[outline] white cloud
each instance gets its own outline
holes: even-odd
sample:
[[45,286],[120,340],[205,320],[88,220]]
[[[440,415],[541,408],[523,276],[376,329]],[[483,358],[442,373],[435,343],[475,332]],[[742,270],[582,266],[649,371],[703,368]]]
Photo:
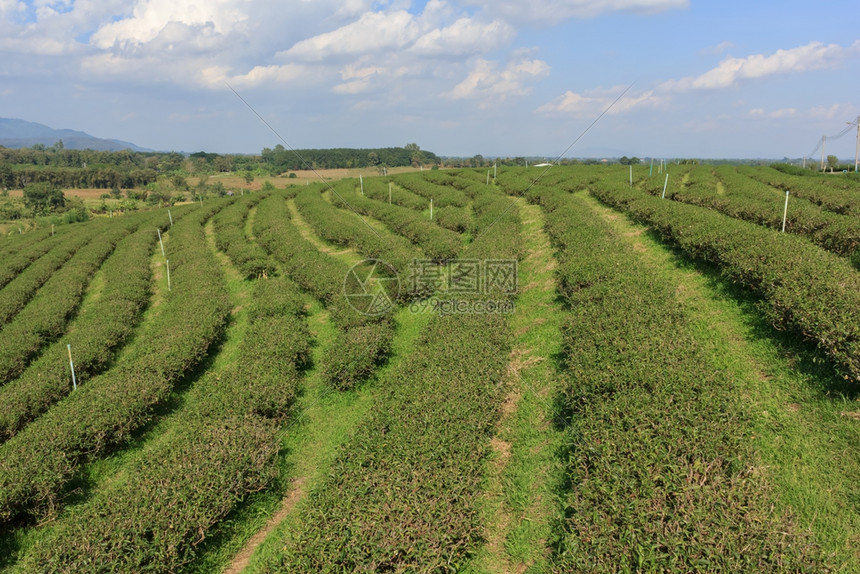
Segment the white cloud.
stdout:
[[667,82],[660,87],[665,90],[681,92],[695,90],[734,88],[742,80],[754,79],[773,75],[835,67],[846,59],[860,54],[860,40],[850,46],[846,47],[835,44],[827,45],[817,42],[786,50],[781,49],[769,56],[758,54],[742,58],[730,57],[724,60],[716,67],[698,76],[693,76]]
[[515,36],[515,29],[508,24],[500,20],[484,23],[478,22],[469,18],[460,18],[448,27],[434,29],[417,39],[410,50],[417,54],[431,56],[445,56],[478,53],[490,51],[507,43]]
[[579,19],[592,18],[609,12],[631,12],[649,14],[675,9],[688,8],[689,0],[533,0],[526,2],[519,0],[465,0],[464,4],[480,6],[488,13],[499,16],[512,23],[529,22],[547,25],[553,25],[560,21],[574,18]]
[[394,10],[363,13],[360,18],[341,27],[300,41],[287,50],[279,53],[278,57],[311,61],[322,61],[364,56],[370,54],[382,54],[388,57],[403,52],[429,57],[450,57],[489,52],[509,42],[517,34],[513,26],[501,20],[484,21],[473,17],[465,16],[455,17],[453,6],[440,0],[430,0],[421,14],[413,14],[405,10]]
[[471,73],[448,93],[447,97],[457,100],[462,99],[474,99],[481,100],[480,107],[485,108],[496,102],[503,101],[512,96],[521,96],[531,92],[531,87],[528,83],[548,75],[550,68],[548,64],[542,60],[521,58],[509,62],[503,69],[499,70],[496,62],[478,59]]
[[717,55],[721,54],[725,52],[734,47],[733,43],[729,41],[725,41],[717,45],[709,47],[702,50],[701,54]]
[[607,113],[611,115],[623,114],[644,107],[652,108],[659,107],[667,103],[668,98],[656,95],[653,90],[648,90],[636,95],[625,95],[618,100],[618,95],[623,92],[623,87],[617,87],[610,90],[602,90],[581,94],[568,91],[557,99],[538,108],[538,113],[553,115],[568,115],[585,118],[594,118],[612,106]]
[[25,3],[17,0],[0,0],[0,15],[5,16],[11,14],[22,13],[26,11],[27,7]]
[[798,110],[795,108],[784,108],[771,112],[769,115],[770,118],[775,119],[780,119],[796,117],[798,114]]
[[799,111],[795,108],[784,108],[769,112],[767,112],[764,108],[752,108],[747,114],[749,117],[754,118],[780,119],[796,117]]
[[365,92],[373,88],[375,82],[385,79],[390,79],[405,76],[408,72],[408,68],[392,69],[382,66],[364,66],[357,64],[346,66],[340,73],[343,83],[337,85],[332,88],[335,93],[352,95]]
[[843,121],[849,118],[853,119],[857,117],[858,109],[856,105],[842,104],[834,104],[830,106],[817,106],[812,108],[809,112],[809,116],[817,119],[831,121],[838,120]]
[[357,55],[380,51],[401,49],[418,38],[422,32],[413,15],[403,10],[391,13],[371,12],[363,14],[359,20],[333,31],[300,41],[281,55],[287,57],[310,61],[321,61],[333,57],[347,55]]
[[189,28],[210,28],[213,34],[226,35],[248,18],[247,14],[239,7],[246,2],[231,0],[209,0],[205,2],[194,0],[140,0],[134,8],[131,16],[102,26],[92,36],[92,43],[103,50],[116,46],[123,47],[143,44],[153,40],[170,24],[182,24]]

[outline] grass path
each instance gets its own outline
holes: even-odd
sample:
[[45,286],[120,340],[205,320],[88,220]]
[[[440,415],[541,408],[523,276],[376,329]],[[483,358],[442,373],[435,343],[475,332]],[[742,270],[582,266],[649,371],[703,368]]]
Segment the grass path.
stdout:
[[562,303],[558,302],[554,273],[557,263],[548,237],[543,229],[544,220],[541,208],[517,198],[523,224],[522,233],[526,255],[518,266],[519,289],[516,311],[511,319],[511,328],[516,338],[508,366],[509,393],[503,406],[497,434],[493,440],[494,454],[488,469],[486,510],[488,523],[486,534],[487,544],[470,569],[480,572],[506,572],[545,571],[555,519],[559,518],[560,506],[558,495],[563,479],[563,468],[557,456],[564,436],[554,423],[554,400],[559,388],[561,341],[560,329],[564,314]]
[[[309,298],[309,327],[315,341],[313,352],[313,366],[306,374],[303,393],[296,408],[296,415],[285,429],[283,441],[282,478],[279,488],[275,488],[282,496],[276,501],[269,495],[265,510],[260,505],[253,529],[247,528],[243,544],[223,571],[227,573],[253,571],[256,564],[264,563],[267,555],[280,553],[284,532],[300,523],[304,502],[311,491],[325,480],[329,468],[341,445],[347,441],[355,427],[373,405],[375,393],[372,380],[355,390],[345,392],[335,391],[325,384],[317,367],[336,339],[337,329],[320,303]],[[388,362],[375,377],[381,377],[387,369],[410,353],[421,327],[429,317],[409,313],[405,308],[395,316],[397,330]],[[287,202],[293,218],[292,222],[304,237],[320,251],[351,265],[363,260],[353,249],[343,249],[332,245],[319,238],[297,209],[292,199]]]
[[[211,219],[204,228],[207,243],[219,261],[219,272],[224,275],[230,297],[232,308],[228,325],[223,339],[195,369],[178,385],[167,402],[157,407],[155,421],[132,439],[129,444],[107,457],[92,462],[85,467],[86,479],[93,489],[102,488],[124,478],[126,468],[132,461],[145,454],[147,447],[169,434],[178,417],[182,416],[182,406],[189,388],[211,373],[220,371],[237,359],[240,344],[248,324],[246,304],[250,296],[251,283],[244,280],[226,256],[215,248]],[[167,293],[166,277],[156,279],[153,300],[162,300]],[[156,246],[153,258],[153,264],[164,270],[160,248]]]
[[860,403],[856,391],[848,394],[831,367],[813,348],[796,338],[773,330],[757,311],[755,299],[724,281],[715,269],[693,263],[663,244],[643,227],[585,194],[585,201],[596,214],[606,220],[639,253],[643,263],[668,276],[677,284],[677,299],[692,319],[697,338],[708,350],[720,367],[728,371],[739,384],[753,427],[752,437],[761,467],[774,487],[778,503],[793,513],[800,527],[812,530],[814,540],[830,556],[840,572],[860,572],[860,458],[855,447],[860,441]]

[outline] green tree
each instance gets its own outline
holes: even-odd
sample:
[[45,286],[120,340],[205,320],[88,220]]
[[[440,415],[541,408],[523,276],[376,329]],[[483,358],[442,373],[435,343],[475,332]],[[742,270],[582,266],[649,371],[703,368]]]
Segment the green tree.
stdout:
[[65,206],[66,202],[65,197],[61,189],[45,182],[27,184],[24,188],[23,193],[23,198],[25,206],[38,214],[46,214],[61,211]]
[[830,169],[832,171],[838,167],[838,157],[834,155],[828,155],[827,158],[827,162],[828,166]]

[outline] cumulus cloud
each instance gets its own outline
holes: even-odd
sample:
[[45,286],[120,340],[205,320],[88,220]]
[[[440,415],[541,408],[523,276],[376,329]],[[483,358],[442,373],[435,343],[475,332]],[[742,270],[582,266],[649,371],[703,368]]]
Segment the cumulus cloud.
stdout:
[[281,54],[286,57],[310,61],[319,61],[343,55],[357,55],[385,50],[397,50],[416,40],[421,34],[421,29],[414,16],[405,10],[401,10],[390,13],[369,12],[362,15],[359,20],[330,32],[300,41]]
[[689,0],[532,0],[528,3],[517,0],[466,0],[463,4],[479,6],[489,13],[496,14],[510,22],[528,22],[546,25],[555,24],[562,20],[592,18],[609,12],[630,12],[648,14],[659,13],[667,10],[688,8]]
[[449,26],[431,30],[416,40],[410,50],[416,54],[430,56],[445,56],[470,54],[490,51],[508,43],[515,35],[515,28],[500,20],[496,20],[489,22],[478,22],[470,18],[460,18]]
[[182,24],[188,29],[194,27],[204,27],[210,29],[215,34],[225,35],[248,18],[240,3],[233,0],[209,0],[203,3],[196,0],[142,0],[135,5],[131,16],[101,26],[92,36],[92,43],[103,50],[114,46],[137,45],[145,43],[154,39],[171,24]]
[[550,67],[546,62],[536,59],[528,59],[522,58],[513,59],[500,70],[497,63],[483,59],[478,59],[469,75],[446,95],[453,100],[468,99],[480,100],[480,107],[487,107],[496,102],[503,101],[509,97],[525,95],[531,92],[530,83],[549,74]]
[[437,57],[459,56],[491,51],[510,41],[516,33],[512,26],[501,20],[484,21],[471,17],[463,16],[446,25],[453,15],[453,9],[449,4],[436,0],[431,0],[420,14],[413,14],[405,10],[366,12],[357,20],[333,30],[300,41],[287,50],[279,53],[278,57],[307,61],[325,61],[330,59],[360,57],[369,54],[408,52],[415,55]]
[[567,115],[584,118],[595,117],[611,106],[613,107],[606,113],[613,115],[623,114],[639,108],[647,107],[652,108],[661,106],[667,102],[667,97],[656,95],[652,89],[635,95],[625,95],[618,100],[618,94],[623,93],[624,88],[617,87],[610,90],[598,90],[582,94],[569,91],[552,101],[538,108],[537,113],[552,115]]
[[813,42],[807,45],[785,50],[781,49],[770,55],[757,54],[741,58],[730,57],[724,60],[716,67],[698,76],[692,76],[664,83],[661,88],[668,91],[682,92],[695,90],[722,89],[734,87],[744,80],[756,79],[772,75],[807,71],[837,66],[846,59],[860,54],[860,41],[856,41],[851,46],[845,47],[835,44],[825,44],[818,42]]
[[362,93],[370,90],[381,83],[381,80],[389,80],[407,75],[409,71],[408,67],[394,68],[390,68],[386,66],[380,66],[356,64],[347,66],[341,70],[340,75],[343,82],[333,87],[335,93],[352,95]]

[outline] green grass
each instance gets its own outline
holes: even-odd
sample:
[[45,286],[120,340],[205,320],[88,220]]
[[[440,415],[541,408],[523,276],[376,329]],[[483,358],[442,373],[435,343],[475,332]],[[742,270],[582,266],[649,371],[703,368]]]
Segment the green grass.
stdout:
[[[229,566],[236,556],[256,533],[265,528],[271,517],[280,511],[287,514],[253,553],[250,569],[267,555],[280,552],[280,540],[284,530],[295,526],[300,518],[302,503],[306,494],[322,481],[341,444],[348,440],[352,431],[373,403],[373,380],[355,390],[343,392],[335,391],[325,384],[318,366],[336,339],[338,331],[319,302],[308,297],[309,327],[314,338],[313,365],[305,374],[303,392],[295,408],[296,416],[285,426],[278,463],[280,472],[278,480],[268,489],[251,497],[212,531],[211,536],[200,548],[200,558],[186,567],[185,572],[212,572]],[[411,314],[403,308],[396,317],[398,330],[393,343],[389,363],[408,354],[426,317]],[[363,260],[354,250],[331,245],[318,237],[296,208],[293,200],[288,200],[294,224],[303,236],[321,251],[351,265]],[[388,367],[383,367],[375,378],[381,376]]]
[[[306,392],[301,401],[299,409],[302,415],[296,419],[296,424],[285,438],[286,459],[294,477],[301,477],[305,494],[311,492],[326,479],[327,473],[342,444],[348,442],[353,430],[372,406],[376,392],[372,380],[356,390],[345,392],[335,392],[321,383],[318,370],[308,372]],[[430,318],[430,313],[414,314],[402,307],[395,316],[397,330],[387,364],[378,371],[374,379],[379,380],[397,363],[404,360],[411,353],[421,328]],[[253,573],[256,566],[270,562],[280,554],[285,533],[296,528],[301,522],[307,496],[303,496],[283,521],[270,534],[252,557],[248,570]],[[314,352],[315,359],[325,353],[327,345],[331,345],[336,335],[336,328],[322,317],[310,325],[319,343]]]
[[[276,482],[268,489],[251,497],[212,531],[211,536],[201,547],[200,558],[187,566],[185,572],[208,572],[217,571],[227,566],[256,532],[265,526],[270,516],[276,512],[281,502],[294,486],[293,479],[306,476],[326,458],[326,450],[335,448],[341,439],[338,434],[348,430],[367,408],[367,397],[360,392],[346,393],[334,393],[321,384],[319,370],[313,365],[306,373],[304,391],[295,408],[296,416],[285,425],[278,464],[280,475]],[[328,321],[328,314],[319,303],[308,298],[308,324],[314,339],[313,357],[315,366],[336,338],[336,328]]]
[[523,224],[522,234],[527,254],[518,266],[519,293],[516,302],[516,311],[509,321],[515,337],[514,350],[509,359],[508,393],[494,444],[494,457],[488,462],[487,499],[484,510],[488,526],[486,534],[488,542],[469,567],[473,572],[546,571],[554,524],[562,513],[559,495],[564,483],[563,469],[558,455],[563,446],[564,436],[553,420],[557,417],[554,399],[561,387],[558,378],[561,367],[561,325],[564,313],[562,303],[557,300],[554,252],[542,228],[544,219],[540,208],[517,198]]
[[665,245],[652,233],[589,198],[592,207],[603,214],[621,235],[638,246],[643,262],[678,283],[678,300],[690,314],[695,335],[719,367],[727,371],[737,381],[753,423],[752,434],[761,469],[772,485],[777,503],[792,514],[800,528],[811,530],[815,541],[841,572],[860,572],[860,459],[856,455],[856,447],[860,442],[860,430],[858,392],[835,374],[834,366],[809,344],[796,336],[774,330],[758,310],[759,302],[755,296],[723,279],[718,270],[706,264],[691,261],[679,251]]

